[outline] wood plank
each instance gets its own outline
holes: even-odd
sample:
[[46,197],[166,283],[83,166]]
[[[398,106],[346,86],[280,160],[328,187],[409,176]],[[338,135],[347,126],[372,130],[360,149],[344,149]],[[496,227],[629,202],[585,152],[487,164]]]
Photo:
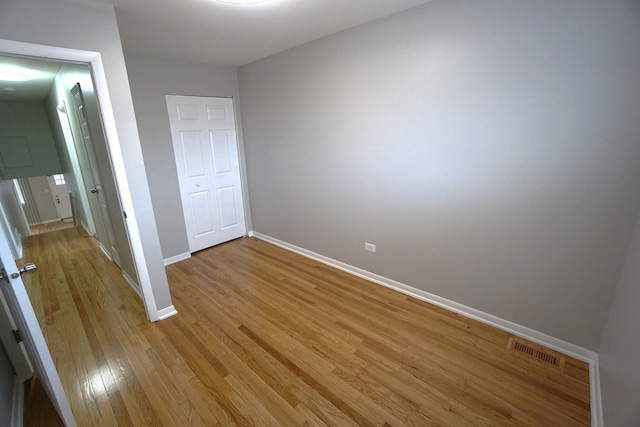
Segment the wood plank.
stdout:
[[180,314],[155,324],[147,322],[142,302],[124,281],[118,268],[102,255],[95,240],[79,229],[71,228],[25,238],[25,259],[38,263],[38,271],[24,280],[79,425],[169,425],[233,426],[238,425],[353,425],[392,426],[466,425],[577,426],[590,424],[588,364],[553,352],[564,360],[561,368],[544,364],[508,350],[509,334],[257,240],[244,238],[196,253],[188,260],[166,267],[174,303]]

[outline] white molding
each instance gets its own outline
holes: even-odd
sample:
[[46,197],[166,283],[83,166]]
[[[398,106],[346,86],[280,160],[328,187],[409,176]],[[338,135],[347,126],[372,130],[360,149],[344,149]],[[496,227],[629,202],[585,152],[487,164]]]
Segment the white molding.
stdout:
[[247,235],[249,236],[247,237],[255,237],[255,234],[253,230],[250,230]]
[[15,375],[12,401],[11,422],[11,427],[23,427],[24,405],[24,383]]
[[41,225],[56,222],[61,221],[60,217],[55,219],[53,219],[39,222],[31,224],[29,225]]
[[443,308],[453,312],[526,339],[590,364],[590,371],[592,427],[602,427],[602,411],[600,397],[600,389],[597,352],[592,351],[512,322],[422,290],[316,253],[308,250],[251,230],[250,236],[270,243],[290,251],[370,281]]
[[592,427],[604,427],[604,423],[600,381],[599,360],[598,355],[595,353],[594,359],[588,363],[590,363],[590,385],[591,391],[590,396],[591,402],[591,423]]
[[108,259],[108,260],[113,262],[113,260],[110,254],[101,242],[99,242],[99,247],[100,249],[103,253]]
[[174,306],[172,305],[170,306],[160,310],[159,309],[157,313],[158,315],[158,319],[156,320],[163,320],[177,314],[178,313]]
[[144,300],[141,291],[139,287],[134,280],[130,277],[128,273],[123,270],[121,270],[122,275],[125,280],[132,289],[138,296],[143,302]]
[[166,258],[163,261],[165,266],[167,266],[187,259],[191,258],[191,254],[190,252],[187,252],[174,256]]
[[81,226],[89,236],[93,236],[93,235],[90,231],[90,229],[88,225],[83,221],[81,219],[80,224]]
[[15,229],[15,236],[10,236],[15,239],[15,243],[17,255],[16,259],[21,259],[23,256],[23,245],[22,236],[19,231],[17,227]]

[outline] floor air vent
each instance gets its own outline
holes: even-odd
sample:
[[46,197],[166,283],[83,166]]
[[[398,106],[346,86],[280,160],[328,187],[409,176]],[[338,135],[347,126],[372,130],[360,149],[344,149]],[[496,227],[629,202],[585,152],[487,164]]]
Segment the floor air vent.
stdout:
[[551,352],[543,347],[532,344],[514,337],[511,337],[508,342],[507,349],[528,357],[533,358],[542,363],[561,369],[564,364],[564,358],[555,355]]

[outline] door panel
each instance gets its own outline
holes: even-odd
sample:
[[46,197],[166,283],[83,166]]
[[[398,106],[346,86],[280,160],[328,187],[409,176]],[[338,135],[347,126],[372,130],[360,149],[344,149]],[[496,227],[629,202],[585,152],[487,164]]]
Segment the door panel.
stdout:
[[209,121],[218,121],[222,120],[224,121],[228,120],[227,109],[222,106],[216,106],[210,105],[206,107],[207,111],[207,116]]
[[0,328],[0,341],[12,364],[14,370],[19,379],[23,383],[32,377],[33,373],[33,368],[29,360],[24,344],[16,341],[12,331],[18,328],[11,314],[4,295],[0,291]]
[[246,231],[234,113],[232,100],[228,98],[210,98],[166,95],[177,167],[190,251],[194,252],[245,235]]
[[89,195],[89,199],[97,199],[98,205],[97,212],[92,212],[95,220],[98,233],[98,239],[103,247],[117,265],[121,268],[121,262],[118,250],[106,199],[102,184],[102,177],[99,170],[97,157],[85,107],[80,85],[78,82],[71,90],[73,101],[74,110],[80,127],[84,150],[86,152],[90,171],[94,186]]
[[224,131],[210,131],[211,148],[213,153],[214,174],[218,175],[226,173],[232,173],[232,163],[229,136],[228,132]]
[[209,191],[204,191],[202,192],[194,192],[190,194],[190,202],[192,210],[192,219],[195,231],[195,235],[198,237],[202,237],[214,232],[213,212],[211,208],[212,204]]
[[0,279],[0,286],[10,312],[22,336],[26,350],[37,375],[61,418],[66,426],[76,426],[70,406],[38,322],[9,247],[6,234],[0,226],[0,267],[4,273],[6,279]]
[[205,163],[204,159],[206,155],[201,139],[201,136],[199,132],[181,132],[180,135],[182,143],[182,153],[184,160],[186,172],[185,176],[190,179],[193,178],[201,178],[206,176]]
[[198,109],[197,105],[176,105],[178,120],[182,122],[189,121],[196,121],[199,119],[198,114]]
[[234,189],[233,187],[227,187],[225,188],[217,188],[217,194],[218,204],[220,212],[221,226],[224,229],[238,225],[238,217],[236,209],[236,205]]

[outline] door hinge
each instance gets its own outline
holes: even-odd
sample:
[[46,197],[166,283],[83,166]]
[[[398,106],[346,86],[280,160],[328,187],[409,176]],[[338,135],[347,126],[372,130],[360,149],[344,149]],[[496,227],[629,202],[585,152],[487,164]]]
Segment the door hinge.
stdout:
[[12,333],[17,343],[19,343],[23,341],[23,339],[19,331],[20,330],[12,330]]

